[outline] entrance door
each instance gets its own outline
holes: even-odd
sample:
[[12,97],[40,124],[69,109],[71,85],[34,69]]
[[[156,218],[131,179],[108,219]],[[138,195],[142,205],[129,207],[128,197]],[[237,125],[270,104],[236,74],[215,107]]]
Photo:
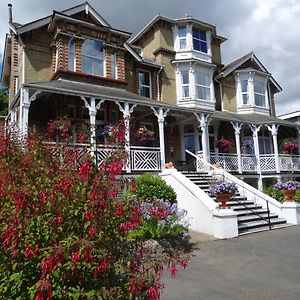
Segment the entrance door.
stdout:
[[[194,135],[185,135],[184,137],[184,141],[185,149],[189,150],[190,152],[195,153],[195,139]],[[196,162],[194,157],[187,153],[185,153],[185,158],[186,164],[189,170],[194,170],[195,168]]]

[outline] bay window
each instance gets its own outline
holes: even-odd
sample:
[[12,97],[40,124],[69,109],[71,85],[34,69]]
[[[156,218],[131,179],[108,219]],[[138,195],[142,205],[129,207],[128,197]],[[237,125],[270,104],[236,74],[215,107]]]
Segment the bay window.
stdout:
[[182,86],[182,98],[188,98],[190,96],[189,91],[189,71],[183,71],[181,72]]
[[146,71],[139,70],[139,94],[146,97],[151,97],[151,79],[150,72]]
[[89,39],[85,39],[85,40],[82,45],[82,69],[84,73],[86,73],[99,76],[104,76],[104,55],[103,42],[100,40]]

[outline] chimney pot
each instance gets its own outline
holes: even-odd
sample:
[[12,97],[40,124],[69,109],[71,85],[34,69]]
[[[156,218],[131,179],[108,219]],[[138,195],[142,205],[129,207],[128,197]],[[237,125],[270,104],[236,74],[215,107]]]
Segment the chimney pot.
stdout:
[[8,4],[9,19],[9,23],[12,23],[13,20],[12,15],[12,4]]

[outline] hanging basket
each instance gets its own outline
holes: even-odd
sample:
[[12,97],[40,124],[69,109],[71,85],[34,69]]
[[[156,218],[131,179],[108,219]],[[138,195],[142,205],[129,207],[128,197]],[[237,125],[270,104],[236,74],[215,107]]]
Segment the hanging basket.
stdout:
[[216,200],[222,203],[219,206],[220,209],[225,209],[229,208],[229,205],[228,207],[227,202],[231,199],[232,195],[233,194],[216,194]]

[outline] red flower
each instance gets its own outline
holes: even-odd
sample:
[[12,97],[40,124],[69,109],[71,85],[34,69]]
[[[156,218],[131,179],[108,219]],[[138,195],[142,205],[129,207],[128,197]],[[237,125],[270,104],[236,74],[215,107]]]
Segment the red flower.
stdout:
[[81,166],[79,170],[78,174],[81,180],[87,180],[89,178],[91,171],[91,166],[86,162],[84,162]]

